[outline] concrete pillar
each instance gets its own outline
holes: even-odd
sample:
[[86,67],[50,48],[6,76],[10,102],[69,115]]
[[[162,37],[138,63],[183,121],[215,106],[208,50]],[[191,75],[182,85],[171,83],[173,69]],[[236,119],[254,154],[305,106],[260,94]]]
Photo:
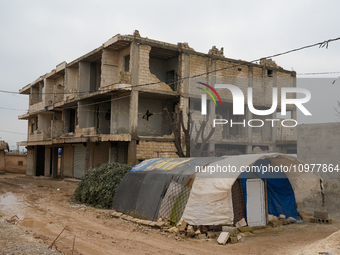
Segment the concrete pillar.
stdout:
[[44,172],[44,176],[50,176],[51,159],[51,148],[46,147],[45,150],[45,163]]
[[128,147],[128,164],[137,164],[137,136],[138,114],[138,99],[139,95],[138,91],[138,87],[133,87],[140,84],[139,83],[139,45],[134,42],[131,44],[130,55],[130,59],[131,81],[131,86],[132,84],[129,106],[129,132],[131,136],[131,140]]
[[[181,78],[189,77],[190,75],[190,55],[186,53],[182,53],[181,57],[181,61],[179,65],[180,70],[179,71],[180,76],[179,77],[180,83],[179,81],[179,86],[178,90],[180,95],[179,109],[181,109],[183,113],[183,121],[185,125],[185,127],[188,121],[188,113],[190,110],[190,106],[189,102],[190,98],[190,79],[181,80]],[[186,150],[184,137],[182,135],[182,148],[184,152]]]
[[[271,143],[272,141],[271,150],[273,152],[278,152],[278,148],[276,147],[277,133],[277,125],[280,123],[275,122],[274,125],[274,127],[271,127]],[[277,71],[275,70],[273,70],[273,87],[277,87]],[[271,117],[272,119],[276,119],[277,112],[276,110],[272,113]]]
[[[206,128],[210,128],[210,124],[216,117],[216,107],[213,101],[211,100],[209,100],[209,108],[207,117],[209,120],[207,124]],[[211,138],[209,142],[208,140],[208,150],[211,155],[215,155],[215,142],[216,144],[215,137],[215,133],[214,133]],[[207,82],[210,86],[215,87],[216,81],[216,73],[212,73],[210,77],[208,78],[207,76]],[[212,59],[211,60],[211,71],[217,70],[216,69],[216,60]],[[209,67],[209,63],[207,63],[207,72],[209,72],[210,71],[208,67]]]
[[[246,152],[247,154],[252,153],[252,127],[251,127],[248,125],[246,125],[246,135],[248,139],[248,144],[246,147]],[[249,66],[248,69],[248,87],[253,87],[253,66]],[[246,122],[247,124],[249,120],[252,119],[253,116],[248,107],[246,107]]]
[[[294,110],[291,111],[291,119],[297,120],[297,110],[295,104],[294,106]],[[293,128],[293,139],[296,140],[297,140],[297,127]]]

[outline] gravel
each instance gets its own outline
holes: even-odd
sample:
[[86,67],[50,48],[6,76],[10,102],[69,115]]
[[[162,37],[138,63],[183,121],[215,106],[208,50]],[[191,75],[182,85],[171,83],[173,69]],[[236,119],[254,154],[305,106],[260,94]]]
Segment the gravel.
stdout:
[[47,254],[45,255],[54,254],[62,254],[57,251],[49,249],[47,245],[40,243],[25,231],[19,226],[11,224],[0,217],[0,255],[34,255]]

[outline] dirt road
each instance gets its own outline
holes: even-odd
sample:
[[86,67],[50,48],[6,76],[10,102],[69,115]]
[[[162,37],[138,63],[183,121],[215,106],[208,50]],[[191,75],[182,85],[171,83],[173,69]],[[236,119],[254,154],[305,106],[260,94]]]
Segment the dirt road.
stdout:
[[[119,219],[109,217],[110,210],[102,210],[77,204],[70,203],[70,199],[78,183],[62,180],[54,180],[43,178],[31,178],[15,175],[0,175],[0,214],[5,218],[9,218],[16,214],[19,218],[19,225],[35,239],[50,246],[62,230],[68,225],[53,248],[64,254],[71,254],[75,239],[74,254],[88,254],[92,255],[107,254],[242,254],[294,254],[321,239],[325,238],[340,229],[339,221],[331,225],[309,224],[294,224],[277,228],[268,228],[255,231],[255,235],[251,237],[246,237],[244,241],[236,244],[223,246],[218,245],[216,240],[204,241],[192,239],[181,239],[170,233],[164,233],[159,230],[141,226]],[[309,254],[318,254],[320,250],[316,250]],[[338,247],[340,252],[340,246],[337,242]]]

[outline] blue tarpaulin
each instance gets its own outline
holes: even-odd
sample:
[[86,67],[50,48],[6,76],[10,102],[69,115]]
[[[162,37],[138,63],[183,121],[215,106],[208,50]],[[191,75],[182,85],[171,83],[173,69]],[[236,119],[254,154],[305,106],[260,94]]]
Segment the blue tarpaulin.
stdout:
[[245,202],[247,205],[247,195],[246,182],[248,178],[261,178],[262,180],[267,179],[267,189],[268,209],[268,213],[278,217],[280,214],[284,214],[287,218],[292,217],[299,220],[298,216],[295,198],[294,192],[289,180],[283,172],[268,172],[262,171],[262,168],[265,167],[269,168],[270,163],[270,159],[262,159],[255,162],[254,166],[257,166],[259,170],[256,173],[252,172],[243,172],[240,176],[242,183],[243,190]]

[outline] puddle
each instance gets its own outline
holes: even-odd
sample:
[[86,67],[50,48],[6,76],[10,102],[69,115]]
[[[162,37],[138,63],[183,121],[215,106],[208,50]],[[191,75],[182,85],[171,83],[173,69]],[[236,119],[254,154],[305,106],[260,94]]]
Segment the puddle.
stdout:
[[25,202],[23,197],[19,197],[15,196],[12,192],[8,192],[0,196],[0,211],[4,216],[11,217],[15,215],[17,215],[21,221],[24,217],[24,210],[25,208],[28,204]]

